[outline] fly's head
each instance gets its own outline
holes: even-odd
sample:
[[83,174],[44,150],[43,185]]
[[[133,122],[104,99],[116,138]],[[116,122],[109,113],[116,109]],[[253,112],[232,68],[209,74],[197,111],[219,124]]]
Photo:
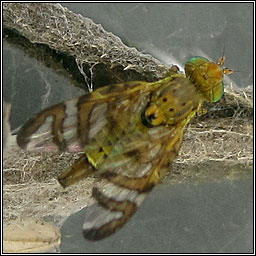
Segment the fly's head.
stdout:
[[203,95],[206,100],[210,102],[215,102],[219,101],[222,96],[224,91],[223,76],[225,74],[231,74],[232,70],[222,67],[225,59],[224,56],[220,58],[217,63],[212,62],[205,58],[201,57],[191,57],[187,62],[185,66],[185,70],[186,76],[196,87]]

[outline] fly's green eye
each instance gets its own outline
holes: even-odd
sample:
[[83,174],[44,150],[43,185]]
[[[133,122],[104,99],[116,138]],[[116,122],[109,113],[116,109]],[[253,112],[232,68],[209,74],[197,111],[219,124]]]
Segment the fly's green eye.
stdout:
[[216,102],[220,100],[222,97],[224,93],[224,84],[222,81],[217,87],[213,89],[212,96],[213,94],[213,101],[211,102]]
[[199,63],[197,64],[202,63],[200,64],[207,62],[208,62],[210,61],[206,58],[202,57],[192,57],[186,62],[195,63],[193,64]]

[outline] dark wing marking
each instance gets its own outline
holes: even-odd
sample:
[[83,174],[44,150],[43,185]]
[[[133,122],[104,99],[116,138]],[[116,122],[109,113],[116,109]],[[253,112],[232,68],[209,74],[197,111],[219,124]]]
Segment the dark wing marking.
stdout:
[[70,100],[53,106],[37,114],[28,120],[21,128],[18,134],[17,138],[17,142],[19,146],[27,150],[46,152],[66,151],[71,152],[79,152],[83,149],[81,144],[77,137],[77,128],[78,120],[77,115],[78,113],[77,108],[77,104],[80,98]]

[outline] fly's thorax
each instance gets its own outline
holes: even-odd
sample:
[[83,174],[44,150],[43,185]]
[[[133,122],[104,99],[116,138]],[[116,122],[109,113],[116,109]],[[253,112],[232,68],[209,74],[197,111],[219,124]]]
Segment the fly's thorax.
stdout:
[[212,102],[217,102],[222,96],[224,91],[223,78],[223,74],[224,72],[221,66],[223,64],[211,62],[205,58],[201,57],[194,57],[189,59],[185,66],[185,70],[186,76],[202,93],[207,101]]
[[200,93],[191,81],[184,76],[178,76],[170,80],[169,85],[153,94],[150,101],[143,114],[142,119],[145,125],[153,127],[159,125],[164,125],[169,124],[173,125],[188,117],[190,118],[192,112],[197,110],[199,105],[203,98],[202,94]]

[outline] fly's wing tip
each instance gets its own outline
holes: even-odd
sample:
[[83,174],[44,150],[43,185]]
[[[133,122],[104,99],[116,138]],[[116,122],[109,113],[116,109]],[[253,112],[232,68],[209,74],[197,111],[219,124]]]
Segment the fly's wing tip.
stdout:
[[97,203],[95,203],[87,208],[86,211],[85,220],[83,226],[83,235],[87,240],[94,241],[100,240],[109,236],[113,234],[118,230],[126,223],[129,218],[128,219],[122,211],[117,211],[109,209],[103,207]]
[[98,241],[103,239],[114,233],[115,232],[107,233],[101,233],[99,230],[95,229],[83,229],[83,234],[84,238],[90,241]]

